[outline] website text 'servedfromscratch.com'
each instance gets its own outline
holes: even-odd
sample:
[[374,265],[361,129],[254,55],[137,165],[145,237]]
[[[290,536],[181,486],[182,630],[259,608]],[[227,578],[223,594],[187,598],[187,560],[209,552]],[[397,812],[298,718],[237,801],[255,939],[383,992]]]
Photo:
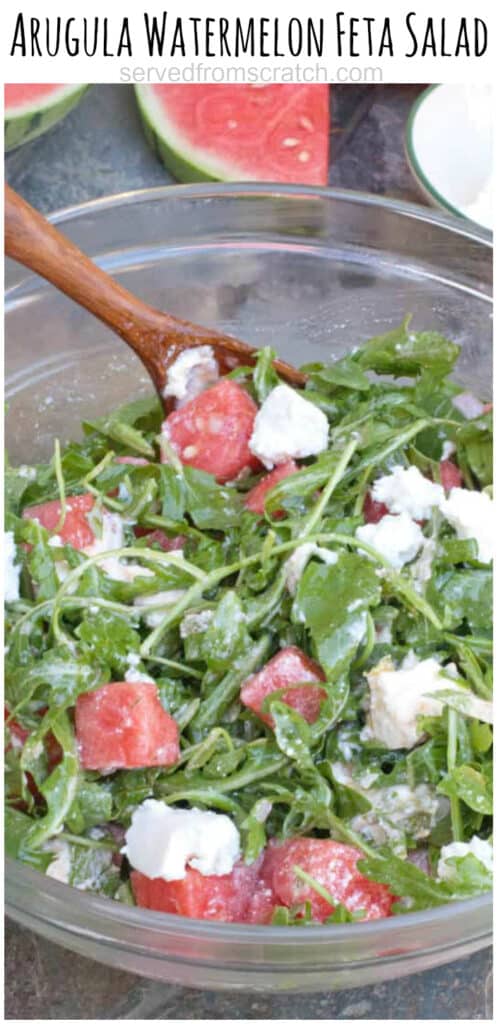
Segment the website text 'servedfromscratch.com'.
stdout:
[[319,64],[305,65],[297,64],[288,66],[284,65],[236,67],[213,66],[197,61],[183,66],[175,65],[149,66],[124,66],[120,68],[120,83],[174,84],[179,83],[248,84],[295,83],[383,83],[383,72],[381,67],[364,66],[338,67],[333,69]]

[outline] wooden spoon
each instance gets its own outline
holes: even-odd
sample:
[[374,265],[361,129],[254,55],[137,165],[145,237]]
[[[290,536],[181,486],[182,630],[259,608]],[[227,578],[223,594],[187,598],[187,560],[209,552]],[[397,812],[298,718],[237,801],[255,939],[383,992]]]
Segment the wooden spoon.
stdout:
[[[169,367],[183,350],[202,345],[212,345],[221,373],[226,373],[238,365],[254,365],[257,349],[228,335],[175,317],[150,307],[125,289],[90,260],[84,253],[7,185],[5,189],[5,254],[36,272],[108,326],[134,350],[149,373],[166,411],[171,411],[172,400],[163,396]],[[274,367],[283,379],[295,386],[304,386],[307,377],[283,360],[274,360]]]

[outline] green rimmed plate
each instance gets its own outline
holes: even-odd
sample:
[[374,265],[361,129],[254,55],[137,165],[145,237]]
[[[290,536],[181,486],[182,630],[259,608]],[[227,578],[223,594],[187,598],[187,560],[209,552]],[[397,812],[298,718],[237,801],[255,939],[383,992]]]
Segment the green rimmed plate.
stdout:
[[484,85],[471,86],[446,84],[430,86],[419,95],[410,112],[407,123],[405,141],[407,160],[418,185],[428,202],[457,216],[471,220],[492,231],[492,99],[490,86]]

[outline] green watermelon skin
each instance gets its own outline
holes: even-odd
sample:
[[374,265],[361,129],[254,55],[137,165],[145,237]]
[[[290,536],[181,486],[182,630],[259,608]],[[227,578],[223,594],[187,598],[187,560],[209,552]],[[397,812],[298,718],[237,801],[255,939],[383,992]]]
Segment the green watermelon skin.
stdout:
[[[310,88],[317,90],[316,97],[318,102],[311,112],[317,119],[319,155],[310,167],[301,166],[290,174],[283,172],[280,165],[290,153],[284,150],[278,153],[271,172],[264,166],[259,172],[257,164],[249,169],[240,167],[239,161],[221,152],[213,154],[213,145],[204,152],[202,144],[187,138],[188,133],[182,134],[183,125],[178,128],[165,117],[157,116],[157,100],[152,97],[161,90],[166,102],[167,116],[171,113],[167,108],[172,89],[197,90],[199,95],[204,87],[185,85],[180,87],[136,85],[135,93],[146,139],[158,158],[178,181],[187,183],[203,181],[285,181],[305,184],[326,185],[328,176],[328,140],[329,126],[328,103],[328,86],[301,86],[308,99]],[[206,87],[222,91],[224,85]],[[251,87],[238,85],[234,89],[245,90]],[[299,89],[295,85],[278,88]],[[294,134],[293,123],[288,131]],[[223,138],[219,148],[223,150]],[[307,122],[308,116],[300,118]],[[267,86],[269,91],[276,86]],[[303,114],[309,113],[306,106]]]
[[148,116],[147,112],[142,106],[137,92],[138,103],[142,119],[142,125],[145,137],[151,149],[176,180],[185,183],[193,183],[203,181],[215,181],[220,180],[207,172],[202,168],[190,162],[168,144],[164,138],[158,133]]
[[39,101],[34,100],[32,104],[21,110],[15,109],[9,111],[7,104],[5,109],[4,120],[4,144],[6,152],[18,147],[44,133],[65,117],[80,101],[89,86],[85,84],[62,87],[56,86],[57,92],[43,96]]

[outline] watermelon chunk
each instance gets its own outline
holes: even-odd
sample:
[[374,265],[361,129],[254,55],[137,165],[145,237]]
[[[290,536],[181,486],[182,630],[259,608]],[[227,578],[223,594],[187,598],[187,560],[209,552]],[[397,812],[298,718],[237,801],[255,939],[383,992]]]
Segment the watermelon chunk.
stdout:
[[142,768],[152,766],[167,766],[176,763],[179,756],[179,733],[177,723],[162,707],[156,686],[150,682],[112,682],[94,691],[80,695],[77,699],[75,715],[76,734],[82,768],[107,772],[125,768]]
[[279,843],[271,843],[265,853],[262,871],[262,879],[273,892],[275,901],[287,907],[296,907],[307,902],[311,903],[312,915],[315,920],[322,922],[332,913],[332,906],[309,885],[296,876],[294,868],[298,865],[330,893],[332,900],[343,904],[350,912],[365,911],[362,920],[367,921],[390,916],[394,898],[385,885],[367,880],[359,871],[356,865],[362,854],[353,847],[327,839],[318,839],[299,837]]
[[[88,521],[87,516],[94,506],[95,500],[91,494],[85,494],[66,498],[66,515],[63,525],[57,534],[63,544],[68,544],[81,551],[95,541],[95,535]],[[23,510],[23,518],[31,519],[36,521],[49,531],[54,531],[60,519],[61,513],[61,503],[57,500],[31,506]]]
[[389,513],[388,507],[383,502],[379,502],[373,499],[371,494],[368,490],[364,498],[363,513],[365,523],[375,524],[379,522],[383,517]]
[[300,713],[310,724],[318,718],[321,700],[327,695],[323,687],[308,685],[314,682],[323,682],[325,677],[319,665],[306,656],[300,649],[294,646],[290,646],[280,651],[258,672],[253,675],[243,684],[240,694],[240,701],[269,726],[273,725],[272,715],[262,711],[263,700],[276,690],[284,689],[281,700]]
[[8,151],[42,134],[66,116],[78,103],[87,89],[88,85],[71,85],[34,83],[22,84],[5,84],[4,90],[5,110],[4,116],[5,134],[5,150]]
[[166,881],[162,879],[151,879],[137,871],[131,872],[131,884],[135,900],[138,906],[163,912],[182,915],[191,918],[217,920],[227,922],[240,922],[245,920],[247,911],[258,882],[260,866],[258,862],[249,866],[242,863],[236,864],[231,873],[223,876],[203,875],[193,868],[187,867],[185,879],[173,881]]
[[220,483],[233,479],[246,468],[259,469],[259,463],[249,449],[249,443],[258,406],[241,386],[233,381],[225,379],[205,391],[169,415],[163,423],[162,431],[179,456],[183,463],[213,474]]
[[[293,459],[281,464],[269,473],[264,476],[248,493],[245,500],[245,508],[258,515],[263,515],[265,510],[265,503],[267,494],[272,490],[275,485],[288,476],[298,472],[299,468]],[[281,518],[284,514],[283,510],[277,510],[274,514],[274,518]]]
[[324,186],[328,179],[329,89],[327,85],[313,84],[232,85],[228,84],[208,85],[195,84],[169,85],[136,85],[135,90],[146,137],[161,160],[178,180],[187,182],[205,180],[290,182]]
[[439,466],[441,483],[445,491],[451,490],[454,487],[461,487],[463,482],[463,477],[459,468],[451,459],[441,460]]

